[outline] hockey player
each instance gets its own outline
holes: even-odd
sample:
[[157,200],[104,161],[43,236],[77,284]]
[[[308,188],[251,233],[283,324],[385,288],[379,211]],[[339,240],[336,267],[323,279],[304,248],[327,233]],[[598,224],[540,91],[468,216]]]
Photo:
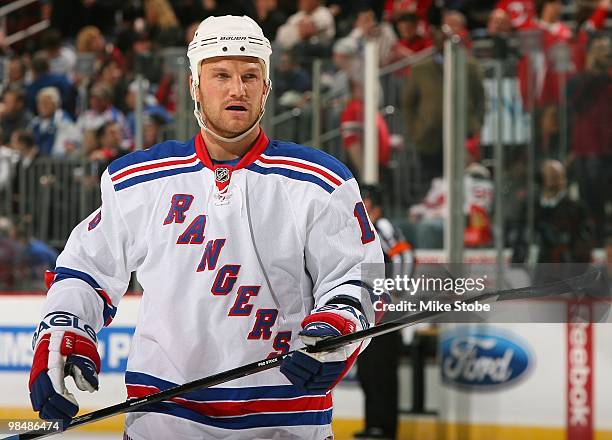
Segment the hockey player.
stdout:
[[[79,390],[96,391],[100,362],[96,346],[96,333],[111,322],[134,270],[144,291],[125,375],[128,397],[135,398],[316,342],[321,338],[358,331],[372,323],[374,315],[368,289],[373,280],[361,274],[365,263],[382,263],[381,246],[366,213],[355,179],[341,163],[325,153],[292,143],[268,139],[259,124],[271,86],[269,78],[271,47],[258,25],[248,17],[209,17],[200,24],[187,52],[191,73],[191,91],[200,132],[188,142],[168,141],[113,161],[101,177],[102,206],[74,229],[50,279],[50,289],[34,339],[35,351],[30,381],[32,406],[44,418],[62,418],[67,424],[78,411],[77,399],[65,388],[65,376],[72,376]],[[361,345],[355,344],[327,353],[312,356],[299,352],[286,359],[282,367],[177,397],[126,416],[125,439],[320,439],[331,438],[332,389],[356,358]]]

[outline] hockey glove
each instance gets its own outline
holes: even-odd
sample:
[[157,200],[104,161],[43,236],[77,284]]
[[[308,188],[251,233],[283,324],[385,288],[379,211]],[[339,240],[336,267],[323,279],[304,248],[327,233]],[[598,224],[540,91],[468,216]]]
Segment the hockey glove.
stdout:
[[[39,412],[42,419],[62,419],[66,428],[79,409],[76,399],[65,387],[65,377],[69,375],[73,377],[75,383],[79,390],[93,392],[98,389],[98,374],[100,370],[100,360],[95,339],[95,332],[87,325],[83,326],[87,331],[75,328],[83,324],[73,315],[55,314],[48,321],[53,322],[54,318],[59,325],[55,326],[43,321],[39,329],[45,328],[39,334],[35,334],[35,344],[33,363],[29,381],[30,397],[33,409]],[[70,328],[66,326],[67,322],[74,323]]]
[[[334,387],[348,371],[357,357],[361,343],[347,345],[330,352],[312,353],[298,351],[283,360],[280,370],[293,384],[311,394],[321,394]],[[314,311],[302,321],[303,330],[299,333],[305,345],[310,346],[322,339],[348,334],[367,328],[368,322],[359,309],[349,305],[339,304],[329,304]]]

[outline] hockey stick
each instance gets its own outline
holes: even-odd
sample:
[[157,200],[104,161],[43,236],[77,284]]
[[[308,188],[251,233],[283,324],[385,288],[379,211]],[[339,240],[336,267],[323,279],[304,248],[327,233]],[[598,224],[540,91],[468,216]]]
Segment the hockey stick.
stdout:
[[[351,334],[322,340],[313,346],[307,347],[270,358],[261,360],[190,382],[140,398],[133,399],[80,416],[74,418],[65,430],[73,429],[80,426],[125,413],[136,411],[144,406],[157,403],[174,398],[182,394],[200,389],[209,387],[278,367],[286,357],[297,351],[301,350],[313,353],[333,350],[342,346],[385,334],[446,314],[448,311],[422,311]],[[539,286],[535,286],[482,293],[461,302],[468,304],[485,300],[504,301],[555,296],[573,292],[581,287],[599,280],[602,275],[601,269],[596,269],[579,276]],[[9,437],[3,440],[22,440],[46,437],[58,433],[45,431],[31,431],[22,434]]]

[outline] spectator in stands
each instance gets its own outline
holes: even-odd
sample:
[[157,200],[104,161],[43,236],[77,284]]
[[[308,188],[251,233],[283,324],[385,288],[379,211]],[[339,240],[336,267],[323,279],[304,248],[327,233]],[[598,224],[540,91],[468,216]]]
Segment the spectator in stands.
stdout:
[[[350,80],[351,92],[351,97],[343,111],[340,118],[341,122],[341,130],[343,147],[348,151],[349,161],[349,167],[358,181],[363,177],[364,167],[364,117],[363,84],[361,79],[355,77]],[[381,180],[386,188],[390,187],[389,183],[390,173],[388,168],[391,152],[389,129],[383,117],[377,111],[376,118],[376,122],[378,141],[378,153],[379,175]]]
[[347,37],[354,40],[362,57],[364,48],[367,41],[375,41],[378,45],[379,65],[383,66],[393,62],[405,56],[411,55],[411,53],[407,48],[400,44],[393,28],[389,23],[380,21],[372,7],[365,6],[358,9],[355,21],[352,30]]
[[433,45],[431,39],[423,37],[419,32],[418,27],[419,18],[413,13],[403,13],[397,17],[395,23],[399,38],[399,43],[408,49],[413,53],[416,53]]
[[76,37],[76,45],[77,55],[90,54],[94,56],[96,61],[101,63],[106,60],[111,59],[117,62],[120,68],[123,68],[125,64],[125,58],[117,46],[107,42],[104,36],[99,29],[94,26],[84,26],[79,32]]
[[[143,113],[154,115],[163,121],[163,124],[171,123],[173,119],[171,115],[164,107],[159,105],[155,97],[150,92],[150,84],[147,80],[143,80],[142,86],[143,94]],[[131,143],[133,143],[135,134],[136,114],[135,116],[136,98],[138,84],[134,80],[129,86],[125,96],[125,101],[127,110],[126,119],[126,123]]]
[[124,110],[125,108],[124,98],[128,85],[127,79],[125,73],[115,59],[107,58],[101,63],[96,76],[96,83],[106,85],[111,90],[112,96],[112,103],[116,108]]
[[23,58],[17,55],[13,55],[8,59],[7,68],[7,82],[3,89],[25,90],[26,83],[25,79],[26,73],[26,66]]
[[[392,332],[373,339],[367,349],[359,355],[357,375],[365,397],[365,429],[355,434],[353,439],[372,439],[395,440],[397,431],[399,392],[398,372],[400,355],[402,347],[402,337],[400,332]],[[385,269],[385,276],[390,279],[398,277],[413,276],[415,259],[410,244],[405,241],[401,231],[397,228],[383,215],[382,190],[378,185],[362,185],[361,190],[363,202],[370,220],[378,233],[384,253]],[[377,316],[377,324],[382,317]],[[376,299],[384,300],[384,296]]]
[[518,30],[531,28],[533,25],[533,21],[535,18],[535,4],[534,0],[499,0],[494,8],[506,12],[513,28]]
[[27,168],[40,157],[40,152],[34,140],[33,134],[28,130],[25,129],[21,130],[17,130],[12,134],[10,142],[10,147],[19,153],[19,165],[22,167]]
[[336,70],[331,77],[326,77],[324,81],[327,86],[330,95],[337,97],[350,91],[350,78],[358,76],[363,68],[361,61],[358,55],[358,50],[357,43],[354,39],[346,38],[339,39],[334,45],[332,52],[333,52],[332,59]]
[[435,8],[433,0],[393,0],[385,2],[385,9],[384,13],[387,20],[391,21],[394,20],[401,15],[407,13],[415,14],[419,18],[418,27],[419,33],[425,37],[429,37],[429,24],[430,18],[429,16],[431,9]]
[[20,279],[22,266],[21,262],[22,250],[18,243],[14,239],[14,226],[10,219],[4,217],[0,217],[0,289],[9,290],[15,288],[16,281]]
[[25,102],[25,95],[23,91],[19,89],[14,89],[10,88],[5,91],[2,96],[2,104],[0,107],[0,126],[2,134],[0,141],[3,144],[7,143],[15,130],[26,128],[32,119],[32,114],[26,109]]
[[101,60],[105,57],[105,50],[106,42],[105,38],[98,28],[94,26],[85,26],[78,32],[76,39],[76,49],[78,53],[91,53]]
[[123,136],[122,129],[116,121],[108,120],[97,130],[96,135],[97,144],[95,148],[88,153],[88,157],[90,161],[99,163],[100,175],[112,160],[113,160],[127,152],[122,148]]
[[[5,198],[10,197],[10,192],[12,188],[12,182],[15,166],[19,159],[19,155],[18,152],[11,148],[9,143],[2,142],[0,145],[0,194],[2,194],[1,198]],[[2,131],[0,128],[0,136]]]
[[120,127],[125,130],[125,119],[123,114],[112,103],[112,92],[106,84],[98,83],[91,88],[89,99],[89,107],[81,114],[77,120],[77,125],[83,136],[83,150],[86,154],[96,147],[95,132],[107,122],[112,121],[117,122]]
[[536,15],[529,25],[522,26],[523,30],[537,31],[541,32],[541,47],[535,47],[520,60],[517,70],[523,102],[526,108],[532,111],[536,134],[535,142],[539,147],[537,153],[538,157],[558,157],[559,152],[552,149],[559,146],[559,122],[558,109],[561,76],[556,67],[554,56],[557,52],[552,49],[556,46],[568,46],[572,38],[571,29],[561,21],[562,0],[536,0]]
[[278,0],[256,0],[254,1],[256,13],[255,19],[262,29],[264,34],[269,41],[274,41],[278,30],[287,20],[287,18],[283,12],[278,9]]
[[[587,263],[591,262],[592,242],[592,226],[586,205],[580,200],[573,200],[569,195],[567,189],[565,169],[561,162],[554,160],[544,160],[541,166],[541,188],[535,200],[534,229],[535,236],[531,242],[527,242],[527,210],[525,205],[513,236],[513,261],[517,263],[526,262],[549,263]],[[533,244],[537,245],[538,249],[537,255],[529,254]]]
[[79,148],[81,139],[80,133],[71,117],[61,109],[61,99],[56,88],[52,87],[47,87],[40,90],[37,96],[37,103],[38,115],[32,121],[30,128],[33,134],[35,142],[39,149],[41,154],[45,156],[60,156],[75,155]]
[[[493,205],[493,184],[489,170],[479,163],[479,150],[472,144],[466,142],[466,166],[463,183],[464,187],[464,205],[463,210],[466,217],[465,240],[466,246],[481,246],[489,244],[492,238],[490,216]],[[448,197],[446,180],[442,178],[433,178],[430,188],[422,202],[411,207],[409,211],[409,217],[414,233],[416,248],[431,248],[438,249],[443,247],[444,218],[448,215]]]
[[575,20],[576,24],[575,31],[575,35],[571,43],[572,49],[572,61],[577,72],[582,72],[585,67],[589,39],[597,32],[604,28],[612,0],[599,0],[595,8],[589,3],[580,3],[577,5],[578,9]]
[[586,70],[569,80],[567,93],[570,125],[571,158],[570,177],[578,183],[580,196],[588,204],[595,226],[596,244],[601,245],[604,237],[606,204],[610,199],[612,192],[612,76],[610,69],[612,52],[609,37],[601,35],[591,40],[586,59]]
[[[558,151],[560,133],[559,94],[567,75],[573,71],[575,66],[581,69],[584,63],[584,58],[581,54],[585,52],[588,31],[603,26],[610,0],[601,0],[591,18],[580,28],[576,37],[570,28],[561,20],[562,4],[561,0],[537,0],[536,5],[536,17],[526,29],[536,30],[542,32],[541,46],[522,58],[518,66],[518,72],[523,100],[527,108],[533,107],[536,135],[536,144],[540,146],[537,152],[539,157],[560,157],[563,152]],[[564,50],[573,49],[573,56],[567,57]]]
[[352,30],[354,19],[354,8],[360,4],[360,1],[350,0],[329,0],[325,3],[335,19],[336,37],[345,37]]
[[289,50],[293,50],[300,63],[306,70],[310,70],[310,65],[313,58],[328,55],[327,51],[335,35],[335,25],[333,16],[327,7],[322,5],[320,0],[299,0],[299,11],[288,18],[287,22],[278,29],[277,33],[276,42],[282,49]]
[[46,54],[42,52],[38,52],[34,56],[31,63],[33,81],[26,87],[26,102],[28,109],[32,112],[36,112],[36,97],[41,89],[45,87],[53,87],[57,88],[60,94],[63,109],[73,116],[75,113],[75,104],[76,91],[72,83],[65,75],[55,74],[50,72],[50,67],[49,60]]
[[[432,32],[436,49],[436,53],[431,57],[413,66],[411,73],[407,78],[404,87],[402,101],[402,109],[405,118],[408,139],[413,143],[419,156],[421,178],[420,185],[426,185],[435,177],[442,176],[443,162],[443,129],[442,125],[443,109],[443,45],[446,35],[440,28],[432,26]],[[468,58],[467,69],[467,107],[466,112],[468,137],[477,136],[480,131],[484,114],[484,93],[482,77],[477,64],[472,60]]]
[[162,68],[162,58],[155,51],[155,45],[148,31],[145,29],[135,33],[131,42],[131,48],[128,52],[126,64],[127,64],[127,70],[142,74],[147,79],[153,83],[159,83],[163,75]]
[[178,46],[182,45],[183,35],[183,31],[171,5],[167,0],[144,0],[143,4],[144,10],[144,14],[147,25],[147,29],[154,43],[155,47],[160,48]]
[[30,208],[35,199],[39,182],[36,182],[35,165],[41,157],[40,152],[34,141],[34,138],[31,132],[27,130],[16,130],[12,135],[10,144],[11,148],[19,154],[19,158],[14,170],[15,172],[13,179],[13,212],[23,212],[29,214],[32,212]]
[[508,34],[512,31],[512,26],[509,15],[505,10],[497,8],[492,11],[487,22],[487,32],[489,36]]
[[462,42],[467,48],[471,48],[471,41],[469,32],[464,14],[458,11],[451,10],[443,13],[442,22],[442,31],[447,35],[455,35],[461,38]]
[[165,119],[157,113],[145,113],[143,117],[143,148],[145,149],[150,147],[158,143],[162,140],[162,129],[166,123]]
[[55,268],[58,252],[54,249],[44,242],[32,236],[31,231],[31,226],[28,221],[23,221],[15,228],[15,240],[20,246],[22,256],[21,261],[23,265],[23,279],[20,280],[21,287],[31,289],[45,289],[45,281],[44,277],[45,271],[50,270]]
[[287,109],[302,106],[308,98],[311,87],[310,75],[295,62],[293,55],[290,51],[282,51],[276,65],[276,70],[274,78],[274,89],[275,97],[281,108]]
[[46,54],[49,64],[51,73],[65,76],[71,79],[76,62],[76,54],[74,49],[63,43],[59,30],[51,28],[42,33],[41,41],[42,51]]

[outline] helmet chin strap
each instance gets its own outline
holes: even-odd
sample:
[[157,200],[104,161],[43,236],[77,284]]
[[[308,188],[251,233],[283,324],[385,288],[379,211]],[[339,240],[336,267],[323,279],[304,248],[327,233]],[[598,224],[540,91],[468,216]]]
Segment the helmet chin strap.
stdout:
[[196,99],[196,91],[197,85],[192,82],[192,95],[194,98],[194,115],[201,129],[208,133],[217,140],[226,143],[235,143],[240,141],[247,137],[255,128],[257,128],[265,112],[265,103],[267,100],[268,95],[271,89],[271,85],[269,81],[267,89],[262,98],[262,102],[259,116],[255,122],[244,132],[234,137],[229,138],[221,136],[208,127],[204,119],[203,114],[199,107],[199,103]]

